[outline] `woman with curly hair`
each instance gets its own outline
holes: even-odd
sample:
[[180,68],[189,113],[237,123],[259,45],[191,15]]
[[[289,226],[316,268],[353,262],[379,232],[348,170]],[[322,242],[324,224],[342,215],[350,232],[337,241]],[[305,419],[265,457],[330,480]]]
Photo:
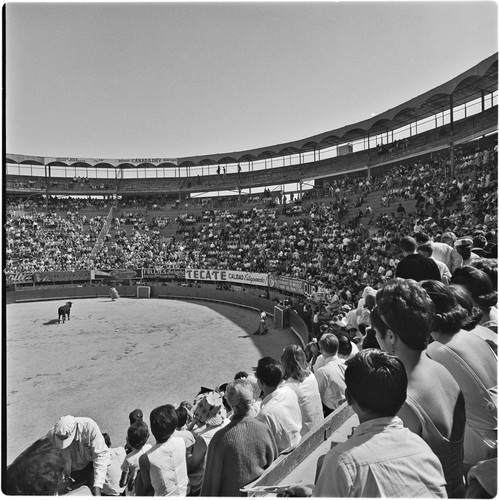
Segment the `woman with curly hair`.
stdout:
[[[10,495],[37,496],[41,495],[48,496],[67,494],[71,489],[71,484],[67,468],[68,465],[63,451],[45,437],[36,441],[20,454],[7,468],[2,486],[3,494]],[[83,486],[73,491],[72,495],[86,495],[91,496],[91,491],[87,486]]]
[[468,316],[467,311],[459,305],[453,293],[440,282],[428,280],[421,282],[421,287],[427,291],[435,306],[435,315],[431,335],[434,340],[427,348],[428,355],[448,369],[458,383],[464,395],[466,411],[466,423],[464,441],[464,464],[465,472],[479,461],[495,457],[497,447],[496,440],[497,416],[496,412],[497,392],[497,357],[489,344],[472,332],[461,329]]
[[486,341],[491,347],[496,355],[498,351],[497,347],[498,335],[489,328],[478,324],[483,313],[473,305],[473,301],[471,296],[467,289],[460,285],[451,285],[448,286],[448,290],[452,293],[459,305],[467,311],[468,315],[466,320],[462,327],[465,330],[471,332]]
[[302,417],[302,424],[301,435],[303,436],[311,430],[316,428],[323,420],[323,416],[322,403],[316,378],[309,368],[307,362],[305,353],[301,347],[297,345],[291,345],[284,348],[281,357],[281,363],[283,371],[283,384],[288,386],[297,394]]
[[497,292],[491,279],[486,272],[471,266],[466,266],[455,270],[451,280],[451,284],[460,285],[464,286],[470,293],[475,306],[481,310],[482,314],[479,324],[487,327],[497,333]]

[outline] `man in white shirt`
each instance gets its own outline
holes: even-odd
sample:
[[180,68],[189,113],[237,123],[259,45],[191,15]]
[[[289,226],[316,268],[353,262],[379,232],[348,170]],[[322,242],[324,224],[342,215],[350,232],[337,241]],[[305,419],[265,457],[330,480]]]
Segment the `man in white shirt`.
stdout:
[[433,253],[432,255],[434,259],[445,263],[449,269],[452,274],[456,268],[461,266],[462,258],[454,247],[454,245],[457,239],[456,235],[452,232],[446,232],[442,234],[441,242],[432,242]]
[[464,267],[472,265],[472,263],[483,259],[480,256],[473,252],[472,253],[473,241],[471,237],[465,237],[458,239],[455,243],[455,248],[462,259],[461,264],[457,267]]
[[67,415],[60,418],[53,428],[45,435],[54,445],[63,450],[67,460],[67,471],[75,480],[74,486],[86,485],[91,486],[94,496],[100,496],[106,476],[110,455],[104,438],[96,422],[90,418]]
[[256,418],[267,425],[273,433],[279,452],[289,451],[298,445],[301,439],[302,417],[297,395],[290,387],[286,386],[279,387],[282,377],[282,371],[276,359],[269,357],[264,357],[259,360],[255,373],[259,385],[265,396],[261,404],[260,412]]
[[286,492],[286,496],[349,497],[375,498],[379,497],[402,498],[446,498],[445,481],[440,461],[421,437],[406,428],[396,415],[406,399],[407,387],[407,376],[403,363],[397,358],[377,349],[365,349],[348,360],[345,374],[347,401],[359,418],[359,425],[348,440],[335,446],[326,454],[315,486],[293,486]]
[[319,343],[324,360],[324,365],[314,370],[314,373],[317,380],[325,417],[337,408],[345,397],[345,382],[344,375],[345,369],[344,360],[340,359],[337,354],[339,343],[337,337],[333,334],[326,334],[321,337]]
[[418,246],[417,251],[420,254],[435,261],[439,270],[441,278],[442,283],[448,285],[452,276],[449,269],[446,264],[440,261],[436,260],[433,256],[433,248],[432,243],[428,242]]

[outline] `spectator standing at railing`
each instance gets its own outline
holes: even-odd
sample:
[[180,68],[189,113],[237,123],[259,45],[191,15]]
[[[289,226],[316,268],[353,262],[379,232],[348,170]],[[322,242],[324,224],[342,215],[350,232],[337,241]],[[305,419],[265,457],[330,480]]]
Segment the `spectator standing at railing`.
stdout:
[[280,386],[283,376],[282,371],[277,361],[270,357],[264,357],[259,360],[255,372],[259,385],[264,394],[264,398],[262,401],[260,411],[256,418],[268,426],[272,433],[277,444],[279,454],[290,450],[298,445],[301,439],[302,420],[302,416],[299,404],[298,397],[291,387],[284,385]]
[[325,417],[334,411],[341,403],[344,399],[345,395],[345,381],[344,377],[345,367],[344,360],[340,359],[337,354],[339,345],[337,337],[333,334],[325,334],[320,339],[319,344],[323,358],[320,362],[322,366],[316,364],[321,358],[319,357],[314,368],[314,374],[317,380]]

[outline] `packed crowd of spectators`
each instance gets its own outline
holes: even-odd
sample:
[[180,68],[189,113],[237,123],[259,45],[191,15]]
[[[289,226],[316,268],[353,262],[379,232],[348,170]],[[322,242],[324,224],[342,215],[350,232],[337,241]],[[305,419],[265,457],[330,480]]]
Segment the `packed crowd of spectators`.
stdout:
[[104,222],[104,217],[100,216],[90,217],[69,212],[64,217],[55,213],[13,214],[7,210],[4,227],[5,235],[6,273],[31,273],[70,270],[88,269],[88,260]]
[[[97,268],[157,267],[162,268],[221,268],[259,272],[269,272],[308,280],[331,296],[345,294],[347,290],[355,297],[367,285],[376,287],[392,277],[399,258],[398,241],[402,235],[423,232],[438,243],[445,232],[453,232],[457,237],[469,236],[487,241],[495,241],[497,221],[497,174],[492,154],[486,149],[482,154],[463,156],[456,167],[456,176],[450,178],[448,170],[432,168],[431,163],[416,162],[391,168],[385,175],[371,178],[343,178],[333,180],[317,189],[334,193],[329,200],[297,201],[278,208],[253,208],[245,210],[204,210],[201,215],[181,214],[175,219],[179,224],[175,238],[165,238],[163,230],[169,223],[168,217],[146,217],[145,213],[124,211],[116,217],[100,253],[91,264]],[[85,258],[91,251],[103,222],[99,216],[90,218],[78,215],[78,209],[91,202],[86,199],[54,200],[50,202],[62,209],[73,209],[64,217],[51,212],[48,217],[9,210],[7,214],[7,268],[8,272],[81,269],[89,264]],[[350,217],[341,217],[352,205],[347,196],[365,196],[373,192],[389,206],[398,202],[403,211],[379,211],[362,201],[356,214]]]

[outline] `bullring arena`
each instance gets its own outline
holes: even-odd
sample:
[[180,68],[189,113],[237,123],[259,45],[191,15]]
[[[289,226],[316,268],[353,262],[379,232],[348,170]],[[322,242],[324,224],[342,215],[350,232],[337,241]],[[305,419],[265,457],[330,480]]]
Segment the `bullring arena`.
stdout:
[[[8,466],[26,447],[45,434],[62,415],[91,417],[111,439],[113,448],[124,445],[130,411],[141,408],[146,421],[152,409],[168,403],[192,402],[202,387],[212,389],[231,381],[239,370],[250,373],[262,356],[280,357],[284,346],[306,344],[330,332],[347,348],[340,355],[350,357],[354,349],[385,348],[370,320],[377,293],[399,274],[399,264],[406,257],[401,241],[414,240],[413,253],[449,250],[447,274],[432,263],[446,287],[460,267],[482,266],[486,284],[497,285],[497,53],[451,80],[367,120],[295,141],[247,151],[177,158],[97,158],[37,156],[9,153],[6,157],[5,278],[4,461]],[[322,387],[320,422],[301,437],[296,447],[280,456],[248,485],[259,487],[315,482],[318,458],[351,435],[359,419],[342,396],[327,408],[324,401],[331,384]],[[480,320],[497,334],[497,290],[484,290],[491,300],[488,311],[474,307],[471,291],[463,294],[470,304],[468,312],[462,306],[462,328]],[[260,322],[260,311],[266,311],[270,333],[263,336],[252,335]],[[59,324],[57,312],[68,301],[72,301],[71,320]],[[313,348],[309,344],[307,375],[314,370]],[[108,293],[116,286],[121,298],[114,302]],[[497,438],[487,442],[496,454]],[[488,344],[497,351],[496,335]]]
[[122,298],[112,303],[111,298],[102,297],[93,299],[73,299],[71,320],[58,324],[57,309],[65,301],[46,301],[11,304],[7,306],[7,408],[8,462],[12,461],[21,451],[51,428],[60,416],[68,414],[92,417],[103,431],[108,433],[116,446],[124,444],[129,414],[134,408],[141,408],[146,416],[156,406],[193,399],[202,386],[212,388],[232,380],[236,372],[242,370],[250,373],[261,356],[279,357],[284,346],[297,342],[296,336],[288,329],[277,329],[269,319],[270,334],[265,336],[251,336],[259,320],[257,311],[233,305],[210,302],[189,302],[181,300]]

